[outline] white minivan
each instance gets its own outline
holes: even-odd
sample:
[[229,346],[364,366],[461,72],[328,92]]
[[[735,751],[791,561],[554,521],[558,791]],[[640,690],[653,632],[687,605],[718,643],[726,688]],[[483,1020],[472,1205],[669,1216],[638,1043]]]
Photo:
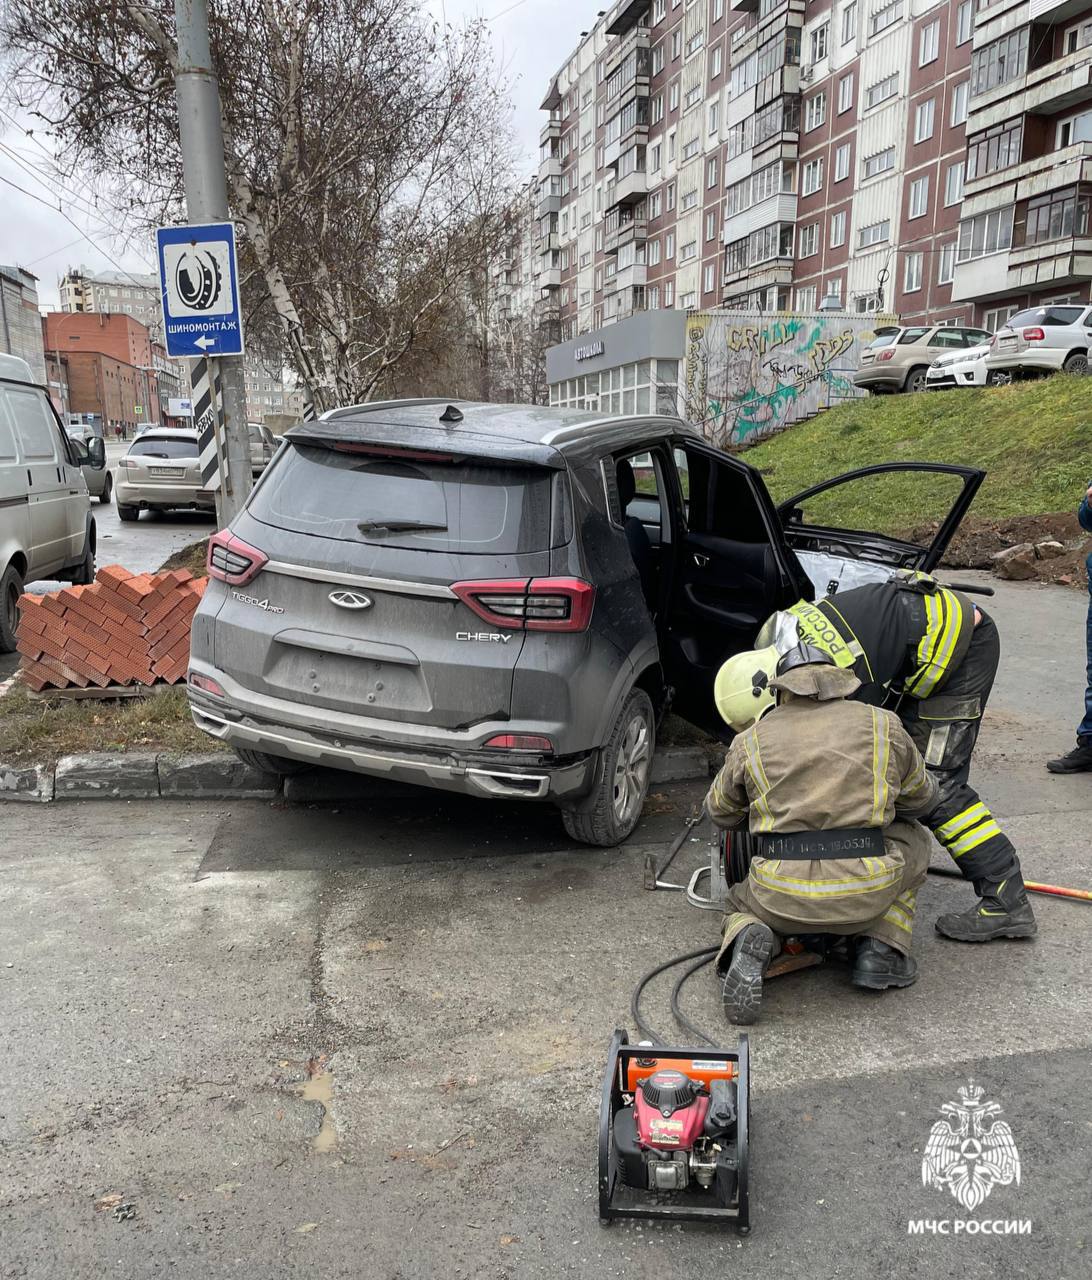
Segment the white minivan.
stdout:
[[105,442],[97,438],[83,445],[68,438],[44,387],[35,384],[26,361],[0,353],[0,652],[12,652],[16,645],[17,603],[26,582],[47,579],[84,583],[94,580],[96,529],[81,466],[105,467]]

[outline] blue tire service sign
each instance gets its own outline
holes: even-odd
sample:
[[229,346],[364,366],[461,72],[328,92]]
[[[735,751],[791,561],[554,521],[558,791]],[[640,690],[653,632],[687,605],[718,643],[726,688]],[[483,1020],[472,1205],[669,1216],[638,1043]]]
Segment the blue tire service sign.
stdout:
[[234,224],[230,222],[160,228],[156,232],[158,262],[166,347],[169,356],[194,358],[243,354],[244,348],[239,296]]

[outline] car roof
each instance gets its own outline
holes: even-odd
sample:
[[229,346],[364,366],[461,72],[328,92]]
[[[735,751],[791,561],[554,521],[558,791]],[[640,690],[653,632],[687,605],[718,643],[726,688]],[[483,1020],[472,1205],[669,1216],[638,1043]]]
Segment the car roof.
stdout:
[[5,353],[0,353],[0,379],[25,383],[34,384],[34,377],[27,361],[19,357]]
[[140,439],[157,438],[197,438],[198,433],[195,429],[182,427],[178,428],[156,427],[140,432]]
[[[427,448],[478,456],[490,456],[558,468],[628,446],[680,434],[700,438],[696,431],[678,418],[653,415],[607,415],[587,410],[564,409],[551,406],[498,403],[440,398],[372,402],[330,411],[319,419],[292,428],[284,434],[289,441],[387,444],[404,448]],[[453,421],[440,420],[449,408],[461,415]]]

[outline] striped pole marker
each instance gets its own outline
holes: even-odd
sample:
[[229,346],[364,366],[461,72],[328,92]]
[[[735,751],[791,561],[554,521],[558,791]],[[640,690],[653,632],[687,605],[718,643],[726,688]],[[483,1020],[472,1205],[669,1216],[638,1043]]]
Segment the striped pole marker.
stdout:
[[217,362],[202,357],[191,361],[191,382],[194,425],[198,432],[199,464],[203,488],[213,491],[227,488],[227,471],[222,428],[219,411],[221,384]]
[[303,421],[308,422],[316,420],[318,416],[316,410],[310,390],[308,388],[303,408]]

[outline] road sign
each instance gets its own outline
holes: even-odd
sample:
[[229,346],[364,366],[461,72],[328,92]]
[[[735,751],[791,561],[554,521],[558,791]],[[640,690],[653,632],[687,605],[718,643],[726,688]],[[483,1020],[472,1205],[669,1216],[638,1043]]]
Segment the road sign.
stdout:
[[168,416],[182,416],[193,417],[192,399],[184,397],[168,397]]
[[166,345],[169,356],[195,358],[207,356],[240,355],[244,349],[239,297],[234,225],[229,222],[195,225],[157,229],[157,253]]

